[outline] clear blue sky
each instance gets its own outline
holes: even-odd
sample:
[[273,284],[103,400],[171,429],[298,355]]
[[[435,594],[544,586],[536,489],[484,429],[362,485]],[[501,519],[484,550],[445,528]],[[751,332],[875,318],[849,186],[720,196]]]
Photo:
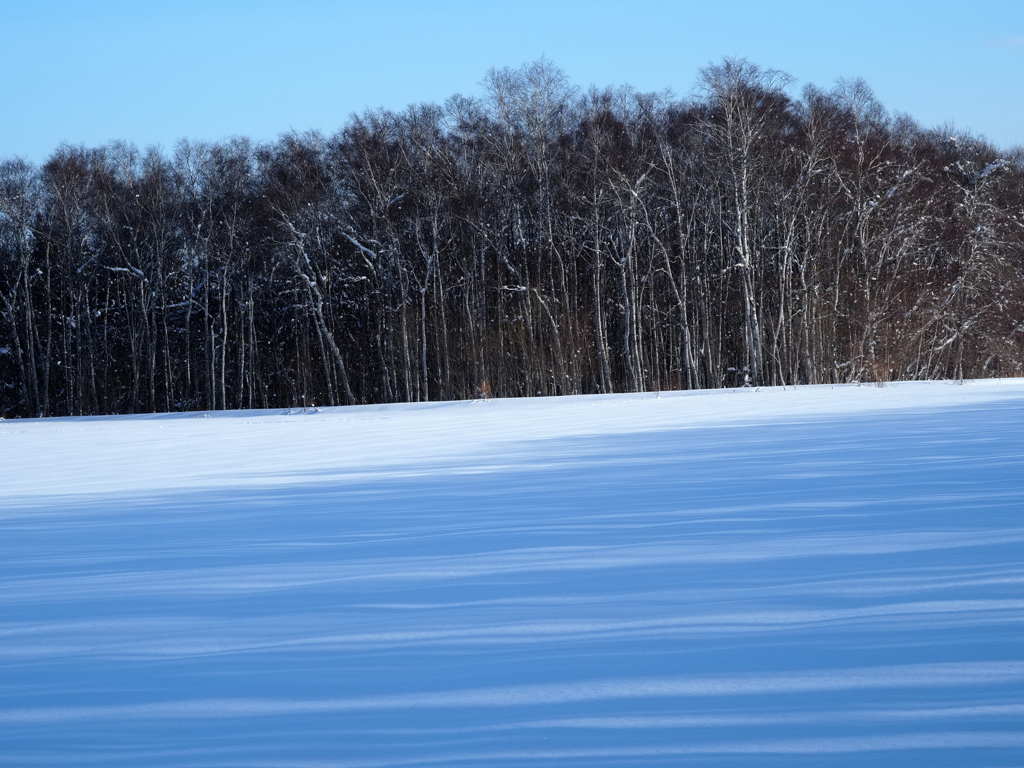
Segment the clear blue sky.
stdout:
[[40,163],[61,141],[92,146],[119,139],[171,149],[180,137],[215,140],[239,133],[264,141],[290,129],[335,131],[352,112],[379,106],[398,109],[412,102],[441,101],[453,93],[478,94],[486,70],[548,56],[579,86],[630,84],[643,91],[670,89],[688,95],[700,66],[733,55],[789,72],[798,82],[828,87],[839,77],[864,77],[888,108],[909,113],[928,127],[946,123],[986,136],[1001,147],[1024,144],[1024,0],[867,0],[839,3],[797,0],[632,0],[559,0],[494,3],[453,0],[379,2],[232,0],[122,1],[0,0],[0,157],[19,155]]

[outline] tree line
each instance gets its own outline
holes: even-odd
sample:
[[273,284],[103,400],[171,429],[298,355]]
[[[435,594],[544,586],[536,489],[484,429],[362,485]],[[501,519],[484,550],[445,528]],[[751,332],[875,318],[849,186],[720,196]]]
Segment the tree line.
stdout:
[[792,384],[1022,375],[1024,359],[1024,150],[1001,152],[970,134],[924,129],[908,117],[888,113],[861,80],[792,95],[786,75],[732,58],[701,70],[693,97],[682,99],[623,88],[579,90],[548,60],[488,73],[483,96],[356,115],[336,134],[288,134],[269,144],[238,138],[216,143],[182,142],[170,153],[118,143],[92,149],[62,145],[40,167],[16,158],[0,162],[0,415],[24,417],[460,399],[477,395],[524,396]]

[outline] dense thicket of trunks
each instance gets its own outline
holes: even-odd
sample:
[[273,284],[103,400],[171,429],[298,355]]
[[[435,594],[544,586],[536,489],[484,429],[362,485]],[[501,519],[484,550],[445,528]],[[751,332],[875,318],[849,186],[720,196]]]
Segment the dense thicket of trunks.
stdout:
[[548,61],[489,73],[485,97],[363,114],[332,136],[288,135],[266,146],[240,138],[217,144],[181,143],[171,155],[116,143],[96,150],[62,145],[40,169],[17,159],[0,163],[0,410],[6,417],[455,399],[475,396],[483,381],[497,397],[730,386],[1021,375],[1024,361],[1024,152],[998,152],[970,135],[928,130],[882,109],[862,82],[790,96],[783,75],[732,59],[701,73],[696,97],[687,100],[615,90],[577,92]]

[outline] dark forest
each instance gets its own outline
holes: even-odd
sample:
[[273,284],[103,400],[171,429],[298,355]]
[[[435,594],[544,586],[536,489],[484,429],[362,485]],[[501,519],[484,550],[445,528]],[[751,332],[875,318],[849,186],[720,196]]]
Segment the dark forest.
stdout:
[[845,81],[828,91],[808,85],[797,98],[785,74],[732,59],[704,68],[690,97],[573,87],[558,68],[544,60],[487,74],[482,96],[357,115],[333,135],[289,134],[269,144],[238,138],[216,143],[181,142],[170,152],[115,143],[99,148],[60,146],[40,167],[16,158],[0,162],[0,416],[21,417],[328,405],[634,391],[1006,376],[1024,374],[1024,149],[1000,150],[967,133],[929,129],[882,107],[863,81]]

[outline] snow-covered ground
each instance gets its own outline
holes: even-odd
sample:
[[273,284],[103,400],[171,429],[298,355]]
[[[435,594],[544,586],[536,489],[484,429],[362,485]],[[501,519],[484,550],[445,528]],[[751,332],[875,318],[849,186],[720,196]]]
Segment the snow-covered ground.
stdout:
[[1024,380],[675,393],[322,409],[0,422],[0,764],[7,766],[599,766],[603,765],[966,766],[1005,768],[1024,765]]

